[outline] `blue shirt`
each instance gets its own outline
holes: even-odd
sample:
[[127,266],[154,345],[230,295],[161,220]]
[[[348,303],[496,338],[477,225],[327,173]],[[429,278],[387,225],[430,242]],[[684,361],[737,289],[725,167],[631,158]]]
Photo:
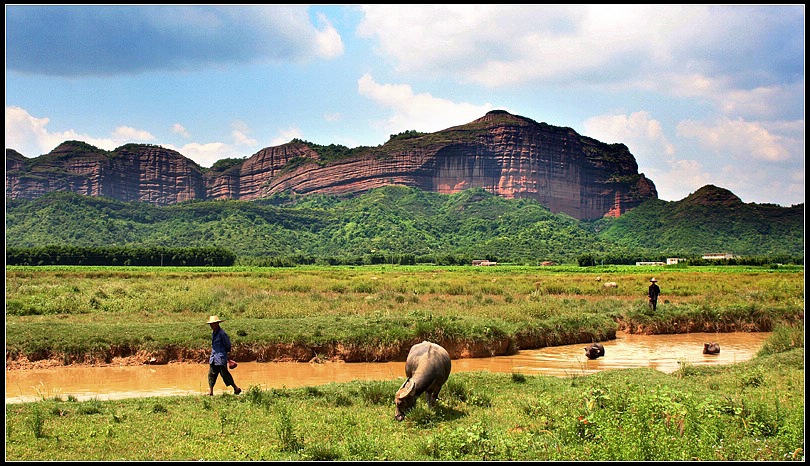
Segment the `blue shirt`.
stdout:
[[231,349],[231,342],[226,332],[220,327],[212,333],[212,350],[209,362],[210,364],[219,365],[226,365],[228,361],[228,354]]

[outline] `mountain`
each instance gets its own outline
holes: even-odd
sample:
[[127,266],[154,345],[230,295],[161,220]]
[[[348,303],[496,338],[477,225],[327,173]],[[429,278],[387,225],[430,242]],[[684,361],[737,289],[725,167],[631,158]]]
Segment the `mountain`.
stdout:
[[680,201],[669,202],[656,199],[648,201],[617,219],[605,219],[598,222],[599,235],[604,239],[632,248],[644,247],[656,250],[681,251],[685,254],[728,253],[739,255],[776,255],[781,254],[804,255],[804,204],[785,207],[772,204],[744,203],[729,190],[712,185],[706,185]]
[[579,221],[563,213],[553,213],[534,199],[505,199],[478,187],[448,195],[400,186],[384,186],[353,196],[320,195],[298,196],[280,195],[254,201],[192,201],[166,206],[79,195],[71,192],[53,192],[34,199],[6,200],[6,250],[47,246],[105,247],[114,245],[136,248],[165,247],[173,248],[222,247],[234,253],[243,265],[323,262],[360,264],[391,261],[394,256],[412,255],[417,262],[468,263],[474,258],[533,265],[546,261],[575,264],[580,256],[588,254],[605,263],[630,263],[674,257],[693,257],[712,252],[726,252],[750,256],[763,256],[786,263],[803,258],[803,205],[787,208],[771,205],[743,204],[727,190],[707,185],[681,201],[667,202],[652,198],[618,218],[607,217],[594,221]]
[[433,133],[405,132],[394,136],[382,146],[350,149],[337,145],[322,146],[298,140],[282,145],[263,149],[247,159],[225,159],[206,170],[178,152],[153,145],[128,144],[111,151],[105,151],[79,141],[64,142],[48,154],[29,159],[12,149],[6,149],[6,199],[33,199],[53,191],[69,191],[88,196],[101,196],[122,201],[135,201],[158,205],[171,205],[190,200],[258,200],[282,193],[293,195],[356,195],[382,186],[399,185],[442,194],[455,194],[471,188],[480,188],[506,199],[534,199],[555,213],[564,213],[577,219],[594,219],[619,216],[657,195],[653,182],[640,173],[634,157],[624,144],[607,144],[579,134],[570,128],[558,127],[496,109],[472,122]]

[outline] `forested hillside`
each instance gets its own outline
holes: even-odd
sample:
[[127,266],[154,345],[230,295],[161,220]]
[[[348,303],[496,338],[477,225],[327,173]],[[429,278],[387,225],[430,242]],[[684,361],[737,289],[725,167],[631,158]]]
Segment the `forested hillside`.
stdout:
[[600,238],[631,248],[642,246],[660,251],[684,251],[689,254],[718,253],[724,252],[739,255],[804,255],[804,204],[786,207],[769,204],[746,204],[728,190],[708,184],[681,201],[673,202],[650,200],[631,211],[616,219],[604,219],[601,224]]
[[617,219],[582,222],[563,214],[554,214],[534,200],[507,200],[477,188],[448,196],[407,187],[389,186],[351,197],[315,195],[299,197],[279,196],[257,201],[193,201],[164,207],[56,192],[34,200],[6,200],[6,248],[30,248],[48,245],[153,247],[221,247],[236,254],[238,263],[276,265],[299,263],[354,263],[411,262],[469,263],[473,258],[523,264],[538,264],[542,262],[573,263],[586,254],[604,263],[630,263],[676,257],[697,257],[706,252],[729,252],[740,255],[803,259],[803,205],[790,208],[729,202],[727,195],[721,203],[706,203],[707,192],[676,202],[651,200]]

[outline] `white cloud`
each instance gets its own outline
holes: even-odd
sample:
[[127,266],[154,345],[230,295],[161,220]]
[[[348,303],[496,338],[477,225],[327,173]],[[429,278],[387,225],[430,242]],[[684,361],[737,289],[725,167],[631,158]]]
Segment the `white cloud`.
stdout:
[[804,81],[774,85],[759,86],[748,89],[735,87],[728,77],[712,77],[695,73],[687,74],[661,74],[656,77],[656,85],[639,85],[639,87],[658,90],[667,89],[669,94],[677,97],[696,98],[712,103],[715,109],[721,113],[730,117],[740,117],[752,119],[775,119],[782,115],[790,116],[803,114],[804,88]]
[[748,115],[762,117],[772,117],[776,115],[778,111],[775,105],[785,107],[780,102],[787,104],[786,100],[791,99],[794,94],[793,92],[784,92],[787,90],[782,86],[768,86],[748,90],[732,89],[722,94],[722,98],[716,99],[718,108],[726,115]]
[[583,84],[602,90],[650,90],[666,95],[699,97],[711,100],[729,115],[753,117],[791,110],[793,119],[804,111],[796,102],[804,102],[804,7],[787,5],[745,6],[675,5],[366,5],[362,7],[364,17],[357,30],[360,36],[375,39],[377,53],[409,76],[439,76],[489,87],[503,87],[527,84],[569,87]]
[[707,171],[700,161],[696,160],[675,159],[669,158],[654,164],[645,169],[646,176],[654,181],[660,199],[671,201],[681,200],[701,187],[711,184],[731,189],[717,178],[717,174]]
[[[25,156],[31,158],[48,153],[60,144],[69,140],[76,140],[84,142],[104,150],[113,150],[124,144],[154,141],[155,137],[146,131],[124,126],[119,126],[109,138],[102,138],[79,134],[72,130],[57,132],[52,132],[47,129],[50,120],[46,118],[39,118],[31,116],[26,110],[18,107],[6,107],[6,147],[16,150]],[[178,147],[171,145],[160,144],[164,147],[176,151],[193,160],[204,167],[209,167],[215,162],[223,158],[235,158],[245,156],[228,144],[213,142],[211,143],[191,143]],[[183,129],[181,125],[173,125],[175,130]]]
[[139,143],[153,141],[156,139],[153,135],[146,131],[126,126],[120,126],[115,129],[113,133],[112,139],[121,143]]
[[257,141],[249,136],[252,131],[247,124],[241,121],[236,121],[232,123],[232,129],[231,134],[234,139],[236,145],[243,146],[255,146],[257,143]]
[[668,140],[663,131],[661,123],[652,117],[645,111],[639,111],[628,115],[617,114],[596,116],[585,120],[583,124],[587,135],[603,142],[621,142],[628,146],[637,159],[660,160],[661,156],[671,157],[676,150]]
[[380,55],[390,57],[401,71],[433,74],[438,71],[489,86],[502,86],[536,80],[559,82],[625,79],[632,77],[637,67],[628,67],[627,63],[669,63],[673,54],[672,49],[680,47],[685,33],[689,33],[706,11],[699,7],[685,8],[676,6],[558,5],[369,5],[361,7],[365,17],[358,28],[359,35],[378,39]]
[[[766,202],[765,193],[783,204],[803,191],[804,171],[796,166],[803,147],[803,121],[762,123],[720,117],[711,123],[689,120],[681,121],[676,128],[677,145],[669,142],[660,123],[643,110],[627,115],[602,115],[585,120],[584,126],[588,135],[602,141],[625,143],[638,162],[640,171],[655,182],[660,198],[667,200],[679,200],[709,183],[729,189],[742,198],[745,193],[752,202]],[[736,163],[728,164],[726,159],[732,159]]]
[[759,123],[745,121],[740,118],[733,120],[722,118],[711,124],[695,121],[685,120],[678,124],[677,129],[679,136],[695,139],[704,147],[716,154],[728,155],[742,163],[752,159],[761,161],[778,162],[787,160],[792,156],[785,146],[783,138],[769,131]]
[[112,150],[119,146],[121,141],[114,138],[98,138],[80,134],[73,130],[54,132],[49,131],[47,127],[50,122],[50,118],[40,118],[30,115],[25,109],[13,106],[5,108],[5,143],[7,148],[16,150],[26,157],[32,158],[49,152],[65,141],[72,140],[82,141],[105,150]]
[[678,159],[676,146],[668,140],[660,122],[652,117],[645,111],[639,111],[628,115],[618,114],[597,116],[585,120],[584,126],[588,135],[604,142],[621,142],[627,145],[639,165],[639,172],[644,174],[655,183],[659,198],[672,201],[681,199],[703,186],[711,183],[713,176],[700,161],[692,159]]
[[28,157],[36,156],[48,151],[63,141],[61,139],[53,145],[50,144],[55,140],[48,132],[46,128],[49,122],[49,118],[38,118],[31,116],[28,112],[21,108],[17,107],[5,107],[5,142],[6,148],[10,148],[15,150]]
[[[787,205],[804,191],[803,157],[799,162],[797,154],[802,154],[804,121],[763,123],[749,122],[739,119],[720,118],[710,124],[689,120],[680,122],[677,127],[677,145],[669,142],[659,122],[642,110],[628,115],[604,115],[591,118],[584,122],[587,134],[601,141],[625,143],[638,162],[640,171],[654,181],[660,198],[671,201],[682,199],[706,184],[713,184],[730,190],[748,202],[775,202]],[[728,159],[736,161],[729,165]],[[801,170],[796,164],[802,163]]]
[[713,184],[724,187],[732,191],[745,202],[768,203],[774,203],[787,206],[804,202],[804,170],[793,170],[785,166],[766,167],[753,163],[753,168],[738,164],[723,166],[717,173],[713,173]]
[[467,123],[481,117],[487,112],[494,108],[491,104],[476,105],[467,103],[458,103],[445,99],[434,97],[428,93],[416,94],[408,84],[378,84],[370,74],[365,74],[358,81],[358,91],[360,95],[367,97],[384,107],[391,109],[393,113],[386,121],[378,124],[386,131],[392,133],[397,133],[408,130],[414,130],[426,132],[435,132],[454,126]]
[[[572,18],[578,15],[571,7],[557,6],[540,8],[515,5],[364,5],[362,9],[365,17],[357,29],[360,36],[375,38],[379,44],[378,53],[394,62],[400,71],[427,75],[445,74],[491,86],[505,85],[523,80],[538,73],[547,76],[554,75],[558,67],[570,69],[588,60],[559,60],[557,55],[566,52],[553,46],[539,47],[543,41],[571,39],[568,29]],[[530,65],[534,59],[543,65]],[[528,54],[524,48],[528,46],[533,52]]]
[[184,138],[190,138],[190,134],[183,125],[179,124],[180,123],[176,123],[172,126],[171,130],[172,132],[181,136]]
[[341,120],[342,116],[341,113],[337,112],[334,112],[330,113],[325,113],[324,115],[324,119],[329,122],[333,122]]
[[317,17],[323,28],[315,33],[315,42],[317,46],[317,55],[323,58],[329,59],[341,56],[344,52],[344,46],[341,37],[337,31],[323,14],[319,14]]

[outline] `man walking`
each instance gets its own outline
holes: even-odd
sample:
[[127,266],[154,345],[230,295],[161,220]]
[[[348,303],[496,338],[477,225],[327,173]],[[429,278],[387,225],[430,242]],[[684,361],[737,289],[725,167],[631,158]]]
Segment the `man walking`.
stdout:
[[651,283],[648,289],[649,304],[652,308],[653,312],[655,312],[657,307],[657,301],[660,294],[660,289],[656,282],[657,282],[656,278],[651,278]]
[[228,335],[219,325],[224,321],[215,316],[210,316],[208,322],[212,330],[212,349],[209,361],[209,371],[208,375],[209,391],[208,395],[213,397],[214,386],[219,375],[221,375],[224,383],[228,386],[233,386],[235,396],[240,394],[242,390],[235,383],[231,374],[228,369],[228,364],[229,360],[228,355],[231,349],[231,342]]

